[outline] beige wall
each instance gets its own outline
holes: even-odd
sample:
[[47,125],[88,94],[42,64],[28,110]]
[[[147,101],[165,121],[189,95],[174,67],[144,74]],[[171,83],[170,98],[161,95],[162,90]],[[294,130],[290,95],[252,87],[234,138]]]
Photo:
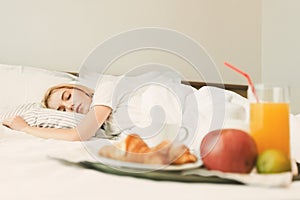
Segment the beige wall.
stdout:
[[294,113],[300,113],[300,58],[299,54],[300,50],[300,11],[300,0],[263,0],[262,41],[262,80],[267,83],[282,83],[290,86],[291,96],[291,111]]
[[[88,56],[89,52],[106,39],[121,32],[141,27],[159,27],[171,29],[178,31],[194,39],[203,45],[217,65],[225,83],[247,83],[243,78],[223,66],[223,61],[229,61],[252,74],[254,81],[261,81],[261,0],[47,0],[43,1],[35,0],[12,0],[8,1],[0,0],[0,22],[1,26],[0,49],[0,63],[28,65],[60,70],[73,71],[78,71],[84,59]],[[122,58],[115,63],[111,73],[118,74],[132,66],[149,62],[157,62],[177,67],[189,80],[202,80],[188,64],[173,55],[152,51],[133,53]]]

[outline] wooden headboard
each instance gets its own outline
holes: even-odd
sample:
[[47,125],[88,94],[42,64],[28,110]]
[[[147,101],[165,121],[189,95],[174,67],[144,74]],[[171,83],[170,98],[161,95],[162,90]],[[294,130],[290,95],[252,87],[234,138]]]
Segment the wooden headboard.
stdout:
[[[247,98],[247,91],[248,87],[247,85],[229,84],[211,83],[202,82],[192,81],[184,81],[181,83],[190,85],[195,88],[198,89],[204,86],[212,86],[222,88],[228,90],[233,91],[241,95],[242,96]],[[78,73],[74,72],[67,72],[73,75],[78,76]]]
[[235,92],[246,98],[247,98],[247,91],[248,87],[247,85],[229,84],[210,83],[203,82],[191,81],[186,82],[185,80],[184,84],[186,84],[190,85],[195,88],[198,89],[204,86],[212,86],[221,88]]

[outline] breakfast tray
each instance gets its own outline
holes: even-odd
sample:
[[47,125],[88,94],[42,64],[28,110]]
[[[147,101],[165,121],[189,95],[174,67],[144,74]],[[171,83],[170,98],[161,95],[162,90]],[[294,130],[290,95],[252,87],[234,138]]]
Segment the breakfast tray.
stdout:
[[[96,170],[102,172],[120,176],[128,176],[138,178],[155,180],[156,181],[173,181],[177,182],[200,183],[206,183],[229,184],[246,184],[242,181],[239,181],[229,178],[211,175],[205,176],[197,174],[190,173],[190,174],[183,171],[165,171],[159,170],[143,172],[137,172],[133,170],[122,170],[108,166],[102,163],[88,162],[90,161],[73,162],[62,159],[58,159],[65,164],[70,165],[74,165],[79,166],[85,168]],[[292,177],[292,181],[296,181],[300,180],[300,175]],[[198,169],[201,170],[201,168]],[[277,185],[280,186],[282,185]]]

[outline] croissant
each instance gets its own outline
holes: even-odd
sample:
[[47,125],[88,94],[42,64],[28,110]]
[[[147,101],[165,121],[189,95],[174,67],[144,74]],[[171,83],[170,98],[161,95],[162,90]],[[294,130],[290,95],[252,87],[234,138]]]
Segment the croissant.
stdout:
[[122,141],[116,145],[110,145],[102,147],[99,151],[99,155],[106,157],[123,161],[142,163],[153,164],[172,164],[176,165],[188,163],[192,163],[197,161],[197,157],[190,152],[188,148],[184,145],[179,143],[172,143],[169,141],[165,140],[156,146],[151,148],[144,142],[142,138],[136,134],[130,134]]

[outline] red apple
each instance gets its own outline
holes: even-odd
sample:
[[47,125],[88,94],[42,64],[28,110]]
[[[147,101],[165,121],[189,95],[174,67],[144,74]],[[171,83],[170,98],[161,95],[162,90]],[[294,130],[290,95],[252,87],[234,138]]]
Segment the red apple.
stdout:
[[258,154],[256,144],[252,137],[247,133],[241,130],[235,129],[222,129],[209,132],[203,139],[200,146],[200,154],[203,161],[205,167],[210,170],[218,170],[223,172],[244,173],[249,173],[255,165]]

